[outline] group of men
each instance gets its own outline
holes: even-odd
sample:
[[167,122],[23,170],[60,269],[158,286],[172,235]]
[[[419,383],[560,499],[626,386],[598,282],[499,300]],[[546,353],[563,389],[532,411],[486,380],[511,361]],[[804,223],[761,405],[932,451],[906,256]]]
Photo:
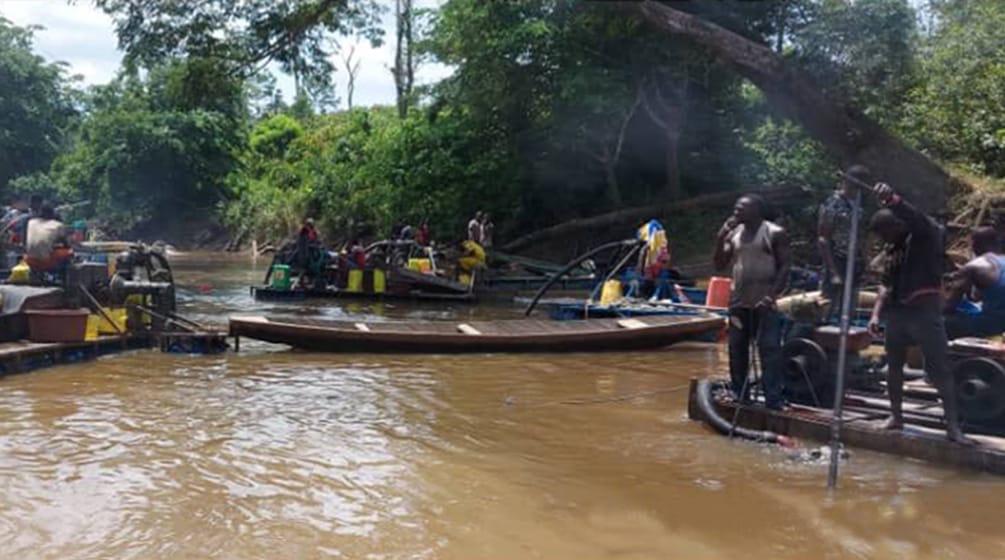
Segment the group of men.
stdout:
[[40,273],[56,271],[71,259],[73,254],[68,232],[52,205],[44,201],[43,197],[37,194],[31,196],[27,205],[21,198],[14,200],[4,214],[2,229],[4,240],[8,246],[23,250],[24,262],[35,272]]
[[472,219],[468,222],[466,234],[466,240],[475,242],[485,249],[491,249],[493,244],[494,225],[488,212],[477,211]]
[[397,219],[392,226],[390,239],[397,241],[408,241],[413,240],[421,246],[429,246],[431,242],[431,235],[428,220],[422,220],[417,230],[402,219]]
[[[878,335],[881,322],[885,323],[885,345],[888,367],[887,384],[892,410],[885,428],[902,429],[903,376],[909,347],[920,346],[929,380],[937,387],[943,403],[948,439],[968,444],[959,425],[954,383],[947,365],[948,336],[997,334],[1005,330],[1005,258],[1001,254],[1001,235],[993,228],[978,228],[972,235],[973,260],[951,275],[948,294],[944,291],[943,262],[945,251],[945,231],[936,221],[914,207],[885,183],[873,182],[869,169],[859,164],[848,168],[836,192],[819,208],[818,245],[825,268],[823,291],[832,302],[829,319],[839,318],[847,263],[852,260],[853,310],[858,302],[854,293],[865,269],[864,234],[853,254],[849,254],[850,226],[854,212],[862,210],[854,201],[860,192],[875,198],[879,206],[866,225],[885,245],[878,262],[883,277],[868,329]],[[749,398],[749,346],[755,341],[762,365],[762,386],[767,407],[778,410],[787,407],[784,395],[781,344],[781,316],[775,303],[785,290],[791,264],[786,230],[772,221],[764,200],[756,195],[740,196],[729,219],[719,228],[713,260],[718,270],[732,266],[733,288],[729,304],[729,365],[733,394],[741,401]],[[963,316],[955,311],[964,295],[984,300],[980,314]]]

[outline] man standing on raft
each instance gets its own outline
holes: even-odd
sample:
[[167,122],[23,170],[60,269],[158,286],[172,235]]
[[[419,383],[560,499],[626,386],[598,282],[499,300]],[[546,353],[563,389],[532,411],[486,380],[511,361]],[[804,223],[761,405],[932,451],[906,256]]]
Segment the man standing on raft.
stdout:
[[942,230],[934,220],[919,211],[903,199],[886,183],[877,183],[871,191],[883,207],[872,216],[869,226],[887,244],[884,264],[883,281],[869,324],[870,331],[877,335],[881,315],[886,321],[885,346],[888,362],[887,384],[892,414],[884,427],[893,430],[902,430],[903,371],[908,349],[912,345],[919,345],[923,351],[926,372],[935,385],[942,400],[948,440],[963,443],[973,443],[964,436],[959,424],[955,386],[947,364],[948,344],[943,315],[942,275],[943,271],[943,252]]
[[761,197],[753,194],[740,197],[735,205],[733,214],[719,230],[713,259],[716,269],[722,270],[731,264],[733,282],[729,305],[729,319],[728,338],[730,374],[734,393],[740,401],[748,399],[749,383],[750,343],[755,339],[762,367],[762,383],[767,407],[776,410],[784,409],[782,358],[781,349],[781,317],[776,306],[776,300],[786,289],[790,266],[788,236],[782,227],[766,219],[765,203]]

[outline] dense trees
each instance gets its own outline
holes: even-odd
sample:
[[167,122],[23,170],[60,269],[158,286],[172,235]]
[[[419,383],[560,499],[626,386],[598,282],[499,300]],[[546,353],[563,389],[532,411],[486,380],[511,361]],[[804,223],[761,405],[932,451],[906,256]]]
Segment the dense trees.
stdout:
[[[76,112],[71,84],[64,65],[46,61],[32,51],[32,29],[14,26],[0,15],[0,189],[5,188],[10,180],[18,177],[46,171],[54,158],[67,145],[66,130]],[[39,181],[22,181],[35,186]]]
[[[332,235],[384,230],[395,218],[428,219],[439,236],[450,238],[476,208],[492,211],[502,237],[621,208],[663,204],[686,197],[770,183],[794,183],[828,190],[836,167],[848,153],[826,149],[813,138],[855,144],[842,129],[822,121],[804,128],[806,117],[826,118],[820,106],[788,106],[771,76],[742,75],[717,52],[685,35],[669,34],[640,15],[638,4],[579,0],[449,1],[427,15],[405,0],[395,3],[396,64],[397,107],[334,111],[333,77],[355,65],[349,51],[331,52],[360,38],[380,42],[381,3],[368,0],[270,0],[151,2],[138,0],[95,0],[114,17],[126,60],[118,78],[109,85],[73,93],[62,67],[31,54],[30,32],[0,21],[0,183],[22,189],[57,188],[63,197],[94,199],[93,210],[120,230],[163,216],[217,215],[246,239],[275,240],[309,213]],[[890,133],[891,146],[901,141],[938,159],[997,176],[1005,175],[1005,65],[1005,6],[994,0],[929,0],[916,14],[917,1],[796,0],[759,2],[697,0],[669,5],[755,43],[806,78],[806,87],[838,107],[845,102]],[[452,65],[454,74],[432,86],[415,87],[413,66],[422,58]],[[288,106],[264,66],[293,75],[297,92]],[[910,180],[937,202],[940,188]]]

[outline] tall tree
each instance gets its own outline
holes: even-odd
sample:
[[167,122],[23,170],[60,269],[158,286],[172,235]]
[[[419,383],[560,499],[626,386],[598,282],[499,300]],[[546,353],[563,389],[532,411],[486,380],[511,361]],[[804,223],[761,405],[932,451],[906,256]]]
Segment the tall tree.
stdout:
[[1005,176],[1005,3],[993,0],[933,0],[930,7],[934,15],[935,27],[924,42],[920,74],[926,78],[908,95],[907,112],[903,129],[906,135],[927,151],[942,159],[975,165],[979,170],[1001,177]]
[[54,157],[65,147],[65,130],[76,113],[71,98],[65,64],[48,62],[32,51],[33,33],[38,27],[18,27],[0,16],[0,188],[4,188],[10,180],[21,175],[46,171]]
[[360,67],[361,61],[355,55],[357,44],[353,43],[346,49],[340,47],[338,50],[339,56],[346,74],[347,109],[351,111],[353,107],[353,98],[355,87],[355,83]]
[[146,74],[126,73],[109,85],[94,88],[86,113],[75,135],[73,149],[54,160],[51,173],[67,198],[84,198],[94,202],[91,209],[97,212],[115,228],[122,231],[144,222],[152,221],[166,228],[178,227],[186,217],[208,215],[227,194],[223,180],[238,164],[237,154],[244,147],[246,110],[243,83],[231,76],[219,61],[193,58],[156,67]]
[[334,69],[331,62],[330,37],[360,34],[379,46],[383,32],[378,23],[384,8],[374,0],[175,0],[162,2],[145,0],[93,0],[96,5],[112,16],[121,49],[126,52],[128,62],[154,67],[174,57],[189,56],[226,60],[235,73],[245,76],[255,73],[270,63],[277,63],[283,71],[295,77],[299,83],[314,88],[309,94],[316,97],[322,86],[331,88],[331,76]]
[[396,88],[396,96],[399,117],[403,119],[407,116],[408,109],[411,99],[414,82],[415,61],[414,54],[414,36],[413,27],[415,16],[412,0],[396,0],[395,16],[396,26],[396,39],[395,64],[392,70]]

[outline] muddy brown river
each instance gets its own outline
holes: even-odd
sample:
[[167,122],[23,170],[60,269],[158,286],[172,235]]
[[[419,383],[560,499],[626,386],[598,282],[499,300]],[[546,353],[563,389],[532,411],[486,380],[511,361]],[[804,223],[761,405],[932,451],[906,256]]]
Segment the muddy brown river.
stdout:
[[[857,450],[842,467],[839,492],[826,495],[826,464],[793,460],[788,451],[722,438],[685,418],[687,379],[715,370],[723,359],[715,346],[694,345],[661,352],[557,356],[395,356],[310,354],[243,340],[241,353],[204,357],[142,351],[0,379],[0,558],[81,559],[545,558],[608,559],[1005,558],[1005,532],[1000,527],[1005,494],[1005,479],[944,469]],[[516,316],[517,310],[503,307],[355,305],[344,308],[255,305],[246,288],[264,272],[244,260],[202,256],[175,259],[183,314],[223,324],[227,313],[252,311],[334,317],[425,317]]]

